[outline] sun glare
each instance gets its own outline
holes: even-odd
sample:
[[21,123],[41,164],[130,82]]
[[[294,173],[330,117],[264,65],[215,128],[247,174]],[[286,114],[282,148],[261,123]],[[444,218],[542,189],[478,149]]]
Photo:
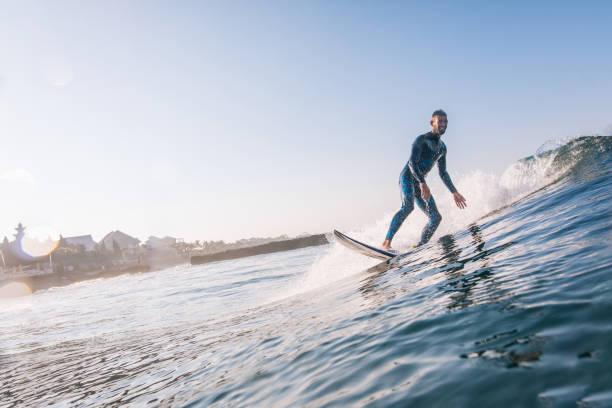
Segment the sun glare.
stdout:
[[47,226],[36,226],[27,229],[24,236],[21,241],[21,250],[26,254],[33,257],[45,256],[50,254],[59,246],[59,233],[51,227]]

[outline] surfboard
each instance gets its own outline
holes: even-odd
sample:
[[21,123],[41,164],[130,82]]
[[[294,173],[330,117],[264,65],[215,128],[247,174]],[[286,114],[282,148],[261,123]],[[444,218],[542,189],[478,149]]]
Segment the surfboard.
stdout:
[[383,250],[369,245],[361,242],[346,235],[334,229],[334,234],[337,240],[346,247],[363,255],[374,258],[382,260],[388,260],[398,255],[398,254]]

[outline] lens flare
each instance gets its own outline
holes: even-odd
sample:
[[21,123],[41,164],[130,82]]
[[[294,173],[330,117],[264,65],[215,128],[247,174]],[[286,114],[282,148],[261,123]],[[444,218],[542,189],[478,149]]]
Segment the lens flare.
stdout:
[[46,256],[52,253],[59,245],[59,233],[51,227],[47,226],[37,226],[26,229],[25,234],[21,237],[20,246],[23,253],[32,257],[37,257]]
[[0,298],[4,298],[26,296],[31,295],[33,292],[30,287],[26,284],[21,282],[12,282],[0,287]]

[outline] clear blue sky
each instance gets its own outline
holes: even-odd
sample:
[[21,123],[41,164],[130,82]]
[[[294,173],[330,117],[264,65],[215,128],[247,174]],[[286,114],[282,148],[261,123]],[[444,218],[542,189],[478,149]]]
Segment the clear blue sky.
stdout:
[[151,234],[197,239],[232,239],[353,228],[376,221],[399,206],[397,179],[415,136],[428,130],[430,112],[441,107],[449,113],[449,127],[445,137],[451,176],[476,170],[497,173],[521,157],[531,155],[544,141],[582,134],[612,133],[612,1],[477,2],[345,1],[53,1],[0,1],[0,186],[3,192],[0,234],[9,235],[16,223],[52,226],[65,235],[93,234],[95,239],[116,228],[145,240]]

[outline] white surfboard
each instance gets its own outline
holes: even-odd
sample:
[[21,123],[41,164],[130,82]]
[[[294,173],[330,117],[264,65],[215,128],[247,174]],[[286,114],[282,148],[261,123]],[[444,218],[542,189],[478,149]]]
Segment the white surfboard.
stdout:
[[366,256],[382,260],[388,260],[398,255],[398,254],[383,250],[366,244],[347,236],[344,234],[334,229],[334,234],[338,241],[345,246],[350,249]]

